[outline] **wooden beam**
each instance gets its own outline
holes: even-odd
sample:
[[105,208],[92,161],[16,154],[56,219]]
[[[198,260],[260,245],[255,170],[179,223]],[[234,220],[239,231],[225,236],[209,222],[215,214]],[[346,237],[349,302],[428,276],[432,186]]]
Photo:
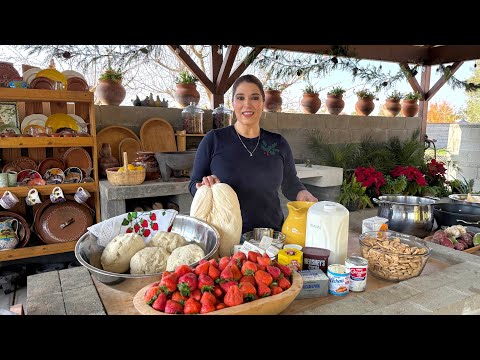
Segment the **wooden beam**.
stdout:
[[[404,45],[340,45],[348,48],[347,49],[352,55],[347,57],[352,57],[362,59],[383,61],[413,63],[424,63],[428,60],[429,48],[424,46]],[[258,47],[299,52],[332,55],[332,48],[337,45],[255,45]]]
[[[419,117],[422,119],[421,124],[421,132],[420,137],[421,135],[420,141],[424,141],[426,133],[428,113],[428,101],[425,96],[420,100],[419,107]],[[421,70],[421,81],[422,93],[426,93],[430,85],[431,71],[431,66],[423,66]]]
[[216,83],[216,88],[217,92],[225,93],[225,87],[239,49],[239,45],[229,45],[226,52]]
[[198,79],[207,90],[212,93],[214,92],[214,86],[212,82],[202,70],[198,66],[194,61],[183,48],[179,45],[167,45],[171,50],[185,65]]
[[[441,88],[448,80],[446,76],[445,77],[445,73],[432,87],[425,95],[425,100],[430,101],[431,99]],[[462,61],[460,62],[456,62],[452,64],[450,70],[450,74],[453,75],[461,66],[464,62]]]
[[[211,65],[212,63],[210,74],[211,74],[210,78],[212,79],[212,84],[216,84],[219,75],[223,60],[223,55],[218,53],[218,46],[222,45],[211,45],[211,52],[210,56],[211,60]],[[224,93],[219,93],[215,86],[214,92],[209,95],[211,107],[213,109],[220,105],[218,104],[224,103]]]
[[400,65],[404,70],[409,72],[411,75],[407,79],[411,86],[413,90],[421,94],[423,99],[424,97],[424,93],[420,85],[413,74],[412,73],[412,71],[407,63],[400,63]]
[[446,45],[444,46],[433,47],[429,49],[428,64],[434,65],[438,64],[464,61],[480,59],[480,45]]
[[226,82],[225,93],[232,86],[236,79],[238,79],[253,61],[260,53],[263,49],[264,48],[259,47],[255,47],[245,58],[236,68],[232,73],[228,79],[227,84]]

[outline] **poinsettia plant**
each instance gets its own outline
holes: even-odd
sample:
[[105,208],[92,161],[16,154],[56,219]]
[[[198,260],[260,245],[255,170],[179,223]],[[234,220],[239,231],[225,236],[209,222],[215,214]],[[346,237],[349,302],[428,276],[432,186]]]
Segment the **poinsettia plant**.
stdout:
[[356,178],[356,181],[361,182],[362,186],[368,189],[374,188],[376,195],[380,195],[380,188],[385,184],[385,180],[384,175],[380,171],[376,171],[372,166],[368,167],[369,168],[359,166],[355,169],[354,174]]
[[421,194],[422,190],[422,187],[426,187],[428,185],[425,179],[424,175],[417,167],[413,166],[397,166],[391,170],[391,175],[394,179],[400,176],[405,176],[408,182],[407,189],[407,193],[411,195]]

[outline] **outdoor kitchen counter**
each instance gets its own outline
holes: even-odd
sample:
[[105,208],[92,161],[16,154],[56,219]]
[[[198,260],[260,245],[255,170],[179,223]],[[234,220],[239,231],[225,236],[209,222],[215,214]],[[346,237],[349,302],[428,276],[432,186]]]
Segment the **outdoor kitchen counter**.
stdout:
[[[366,292],[351,293],[344,297],[329,296],[312,299],[294,300],[282,314],[440,314],[455,314],[474,313],[480,310],[480,258],[479,254],[469,254],[432,243],[432,253],[421,276],[398,283],[384,281],[368,275]],[[127,280],[117,285],[108,286],[92,278],[105,308],[107,314],[139,314],[133,304],[133,298],[140,289],[154,280],[150,279],[142,280]],[[360,254],[359,248],[358,237],[361,231],[361,220],[376,215],[376,208],[350,213],[349,249],[348,254]]]

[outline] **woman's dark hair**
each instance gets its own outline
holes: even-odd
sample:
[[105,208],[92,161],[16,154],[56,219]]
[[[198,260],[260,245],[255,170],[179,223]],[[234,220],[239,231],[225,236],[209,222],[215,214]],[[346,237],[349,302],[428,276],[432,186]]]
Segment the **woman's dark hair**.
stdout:
[[232,101],[234,101],[234,97],[236,93],[236,90],[239,85],[244,82],[256,84],[259,89],[264,102],[265,100],[265,93],[263,88],[263,84],[261,82],[256,76],[249,74],[240,77],[235,81],[233,85],[232,96]]

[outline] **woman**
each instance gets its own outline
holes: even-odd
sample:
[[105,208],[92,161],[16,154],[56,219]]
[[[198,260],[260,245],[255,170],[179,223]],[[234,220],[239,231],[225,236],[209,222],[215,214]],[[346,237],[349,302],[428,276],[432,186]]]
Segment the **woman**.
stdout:
[[222,182],[231,186],[238,196],[242,215],[243,225],[242,234],[257,227],[270,227],[280,232],[284,219],[278,194],[280,188],[287,199],[301,201],[319,201],[311,193],[307,191],[297,176],[292,152],[285,138],[279,134],[273,133],[260,128],[260,121],[264,106],[265,96],[262,84],[259,79],[252,75],[244,75],[237,79],[233,85],[233,94],[232,98],[235,116],[237,120],[234,125],[209,131],[201,142],[197,151],[194,164],[193,172],[189,186],[191,194],[195,195],[197,189],[204,185],[210,186]]

